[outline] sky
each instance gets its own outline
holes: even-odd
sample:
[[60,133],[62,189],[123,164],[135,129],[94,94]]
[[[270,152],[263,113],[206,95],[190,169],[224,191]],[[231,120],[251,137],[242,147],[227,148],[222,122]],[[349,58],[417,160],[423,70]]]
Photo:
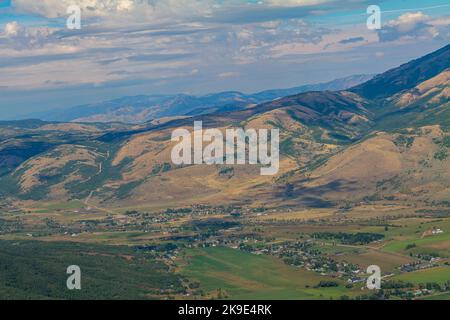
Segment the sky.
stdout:
[[[445,46],[450,40],[450,2],[446,0],[190,0],[0,0],[0,120],[24,117],[34,112],[69,107],[132,95],[185,93],[194,95],[233,90],[250,93],[267,89],[284,88],[327,81],[356,74],[370,74],[379,73]],[[381,29],[371,31],[367,26],[367,7],[377,4],[381,10]],[[70,30],[65,23],[71,14],[66,11],[73,3],[81,8],[81,29]]]

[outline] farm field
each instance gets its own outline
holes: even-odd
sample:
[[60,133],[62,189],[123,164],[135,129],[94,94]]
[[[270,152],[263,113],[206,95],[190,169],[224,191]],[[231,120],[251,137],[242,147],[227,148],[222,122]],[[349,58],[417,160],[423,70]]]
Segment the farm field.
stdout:
[[412,272],[396,276],[393,279],[395,280],[409,282],[415,284],[425,284],[431,282],[442,284],[447,283],[450,279],[450,266],[444,266],[422,270]]
[[217,247],[204,249],[192,250],[186,252],[187,265],[181,268],[181,274],[200,282],[202,288],[209,292],[217,292],[221,291],[223,296],[230,299],[339,299],[343,294],[351,295],[355,293],[344,288],[342,282],[338,288],[313,288],[324,280],[331,280],[308,271],[288,266],[277,260],[269,257],[242,252],[234,249]]
[[[419,248],[424,252],[433,253],[433,252],[440,253],[447,255],[450,253],[450,247],[448,246],[450,243],[450,233],[444,233],[444,234],[428,236],[423,238],[419,236],[417,238],[413,238],[409,240],[395,240],[387,244],[383,249],[388,252],[400,252],[404,251],[409,246],[415,246]],[[414,248],[414,250],[418,250]]]
[[339,261],[347,261],[361,266],[366,268],[371,265],[378,265],[381,269],[384,274],[388,273],[392,273],[397,271],[398,266],[405,264],[410,263],[415,260],[410,257],[397,254],[387,253],[379,250],[367,249],[362,249],[362,251],[356,252],[354,248],[353,251],[343,253],[335,256],[335,259]]

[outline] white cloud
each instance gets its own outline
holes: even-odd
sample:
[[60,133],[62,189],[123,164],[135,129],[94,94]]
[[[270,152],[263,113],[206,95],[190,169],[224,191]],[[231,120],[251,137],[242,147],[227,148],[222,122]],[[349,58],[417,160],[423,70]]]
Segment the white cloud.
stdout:
[[386,42],[400,40],[410,40],[414,41],[431,39],[440,36],[440,29],[448,28],[448,24],[445,26],[434,25],[433,19],[429,16],[420,11],[418,12],[408,12],[398,17],[397,19],[389,21],[378,33],[381,41]]
[[426,15],[421,12],[409,12],[399,16],[397,20],[392,20],[387,26],[396,27],[398,31],[404,33],[409,32],[415,29],[419,24],[424,23],[430,20],[430,17]]
[[18,36],[20,31],[20,27],[18,23],[15,21],[8,23],[5,25],[4,32],[5,36],[9,38],[12,37]]
[[[180,87],[197,83],[186,79],[196,79],[208,86],[216,80],[229,79],[229,83],[240,83],[240,73],[246,75],[262,73],[265,68],[256,67],[270,65],[284,66],[299,64],[322,54],[335,54],[360,50],[373,45],[374,49],[370,56],[382,57],[376,51],[384,51],[382,44],[378,44],[379,38],[383,40],[426,35],[433,37],[448,25],[448,18],[435,21],[420,12],[403,15],[385,25],[386,34],[379,34],[366,28],[364,15],[356,25],[315,24],[299,18],[318,8],[313,6],[330,0],[262,0],[258,3],[240,0],[13,0],[13,4],[17,10],[49,18],[63,18],[51,21],[51,27],[30,27],[17,22],[9,22],[0,33],[0,67],[3,75],[7,67],[10,79],[4,82],[20,87],[28,86],[45,88],[51,85],[100,83],[114,81],[150,80],[168,84],[174,76],[180,78],[174,81]],[[74,2],[83,8],[82,30],[65,30],[66,8]],[[73,67],[62,73],[60,69],[68,60]],[[322,8],[324,12],[336,10],[332,5]],[[342,3],[362,3],[362,0],[349,0]],[[312,6],[305,9],[293,8]],[[256,77],[255,83],[262,81]],[[37,70],[42,76],[36,76]]]
[[156,20],[169,19],[175,20],[182,18],[189,20],[195,17],[211,17],[214,13],[226,8],[238,11],[246,6],[261,7],[305,7],[323,4],[333,0],[263,0],[256,3],[248,0],[229,0],[225,1],[221,0],[38,0],[12,0],[13,6],[20,12],[35,14],[49,18],[56,18],[66,16],[66,10],[71,5],[79,5],[85,17],[99,17],[120,18],[124,19],[132,17],[136,20],[152,18]]
[[55,18],[65,16],[68,7],[72,5],[77,5],[84,10],[84,14],[91,16],[102,16],[115,11],[124,10],[125,8],[130,9],[132,4],[130,0],[116,0],[118,1],[104,0],[44,0],[37,1],[31,0],[13,0],[12,4],[18,11],[40,15],[49,18]]
[[100,17],[112,19],[123,18],[132,18],[135,20],[152,18],[158,20],[172,16],[173,17],[199,15],[206,16],[217,5],[215,1],[211,0],[202,0],[198,1],[188,0],[157,0],[153,1],[143,0],[42,0],[38,1],[34,0],[13,0],[13,6],[20,12],[35,14],[48,18],[55,18],[67,16],[66,11],[70,5],[78,5],[82,10],[83,17]]
[[20,25],[17,21],[13,21],[6,24],[3,32],[0,36],[6,37],[6,42],[10,48],[17,50],[29,49],[34,48],[39,48],[43,47],[51,36],[53,32],[53,30],[47,27],[27,27]]

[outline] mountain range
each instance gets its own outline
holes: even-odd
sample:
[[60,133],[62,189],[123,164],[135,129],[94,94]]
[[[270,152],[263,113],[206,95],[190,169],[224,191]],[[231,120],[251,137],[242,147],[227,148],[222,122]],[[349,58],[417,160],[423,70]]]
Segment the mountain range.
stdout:
[[264,91],[254,94],[246,94],[234,91],[215,93],[202,96],[194,96],[185,94],[167,95],[143,95],[126,97],[104,102],[54,110],[29,115],[29,118],[36,118],[48,121],[73,122],[109,122],[142,123],[156,119],[181,116],[189,116],[212,113],[241,110],[247,107],[290,95],[311,91],[338,90],[344,90],[371,79],[374,75],[355,75],[320,84],[308,85],[287,89],[271,90]]
[[[238,93],[225,93],[222,100],[217,96],[213,97],[214,105],[208,104],[208,98],[178,97],[136,97],[95,106],[67,110],[64,120],[77,122],[49,122],[38,120],[0,122],[0,133],[4,138],[0,143],[0,197],[31,201],[82,200],[98,206],[183,206],[200,203],[231,204],[271,207],[305,207],[344,206],[362,202],[418,202],[450,204],[450,44],[442,49],[376,76],[372,79],[348,88],[333,90],[295,89],[296,93],[277,91],[262,93],[251,101]],[[280,130],[281,170],[276,177],[259,176],[259,167],[246,165],[206,165],[176,166],[171,163],[170,154],[174,144],[170,138],[174,128],[191,129],[195,120],[202,120],[205,127],[224,129],[232,127],[253,128],[276,128]],[[119,119],[128,99],[135,117],[120,120],[127,123],[97,123],[107,119]],[[204,102],[190,104],[195,98]],[[116,111],[118,118],[109,118]],[[55,113],[53,120],[61,120]]]

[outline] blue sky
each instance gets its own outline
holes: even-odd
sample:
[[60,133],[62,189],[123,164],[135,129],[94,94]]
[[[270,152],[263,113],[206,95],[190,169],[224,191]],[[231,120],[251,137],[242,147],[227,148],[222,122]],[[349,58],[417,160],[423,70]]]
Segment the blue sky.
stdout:
[[[326,81],[355,74],[378,73],[449,44],[450,5],[447,0],[382,0],[260,0],[256,1],[222,0],[0,0],[0,119],[22,116],[38,111],[73,106],[116,98],[127,95],[173,93],[201,94],[220,91],[234,90],[252,92],[273,88],[282,88]],[[75,3],[82,8],[82,30],[66,29],[67,7]],[[382,30],[369,30],[366,25],[368,5],[379,5],[382,11]]]

